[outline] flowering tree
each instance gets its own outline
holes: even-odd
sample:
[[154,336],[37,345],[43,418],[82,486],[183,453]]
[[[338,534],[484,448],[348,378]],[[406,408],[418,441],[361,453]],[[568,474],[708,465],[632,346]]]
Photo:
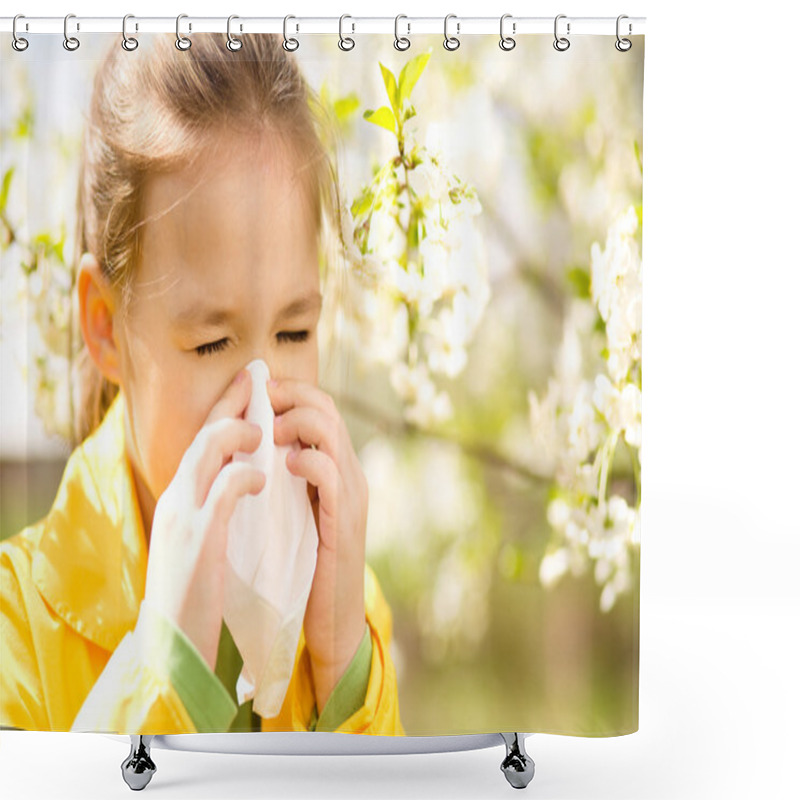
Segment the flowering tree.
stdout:
[[[541,563],[540,578],[547,587],[553,584],[568,570],[580,575],[592,560],[596,582],[603,587],[600,600],[601,609],[608,612],[620,593],[631,588],[630,549],[639,543],[640,510],[642,303],[642,269],[636,233],[640,218],[632,206],[611,225],[604,250],[595,242],[591,249],[590,300],[577,298],[566,318],[555,376],[551,378],[544,398],[540,401],[534,391],[529,391],[530,423],[541,467],[555,476],[555,492],[546,512],[554,533],[553,544]],[[636,495],[627,499],[619,494],[608,494],[609,480],[617,447],[621,442],[629,452]],[[587,380],[582,373],[581,339],[597,340],[591,334],[596,329],[606,338],[600,353],[606,369]]]
[[[610,611],[619,594],[633,587],[631,551],[639,542],[641,415],[641,262],[636,234],[640,224],[641,206],[629,209],[610,227],[604,251],[596,241],[591,248],[591,269],[574,268],[570,274],[577,295],[567,300],[557,367],[541,402],[532,388],[528,393],[530,429],[533,435],[528,460],[539,478],[549,476],[552,486],[546,515],[554,535],[540,565],[539,576],[544,586],[551,587],[568,571],[580,576],[592,561],[595,580],[601,587],[600,608]],[[409,97],[429,58],[429,51],[407,62],[397,77],[381,63],[381,69],[390,105],[364,112],[364,118],[390,131],[397,139],[397,154],[375,171],[372,182],[364,188],[342,220],[345,248],[358,280],[355,323],[351,331],[361,356],[389,365],[392,386],[403,401],[405,419],[426,428],[453,415],[449,396],[431,380],[434,373],[456,376],[467,364],[467,345],[484,312],[491,293],[477,249],[461,247],[471,218],[482,210],[474,190],[449,173],[441,155],[413,143],[404,124],[416,114]],[[632,481],[611,480],[619,444],[628,451]],[[447,564],[459,563],[451,558],[438,564],[436,586]],[[449,586],[471,584],[463,569],[459,580]],[[485,582],[486,574],[472,571]]]
[[441,374],[453,378],[463,370],[467,362],[466,350],[490,297],[482,247],[471,235],[470,218],[480,213],[481,207],[475,191],[447,169],[443,154],[415,143],[406,123],[417,114],[409,98],[430,57],[430,49],[406,63],[397,77],[381,63],[380,67],[390,105],[366,111],[363,118],[389,131],[397,140],[397,153],[376,170],[373,178],[341,216],[346,255],[355,276],[355,317],[348,331],[363,359],[389,365],[392,386],[404,404],[404,418],[423,427],[450,417],[453,409],[447,392],[436,387],[432,375]]
[[[0,252],[20,268],[13,304],[22,307],[24,316],[36,322],[25,337],[26,353],[32,354],[19,363],[24,379],[34,386],[34,411],[43,422],[46,433],[71,443],[72,435],[73,397],[69,392],[59,391],[59,385],[68,384],[69,369],[82,344],[78,329],[78,322],[70,301],[74,280],[69,261],[71,238],[68,229],[71,220],[62,219],[53,224],[43,224],[33,233],[29,221],[16,210],[11,202],[12,190],[24,191],[26,174],[18,175],[17,164],[4,164],[0,194]],[[24,72],[19,68],[14,74],[16,93],[23,98],[17,113],[0,132],[4,156],[25,163],[35,133],[34,94]],[[50,175],[52,196],[71,192],[66,175],[77,156],[79,139],[62,134],[51,146],[57,154],[55,167]]]

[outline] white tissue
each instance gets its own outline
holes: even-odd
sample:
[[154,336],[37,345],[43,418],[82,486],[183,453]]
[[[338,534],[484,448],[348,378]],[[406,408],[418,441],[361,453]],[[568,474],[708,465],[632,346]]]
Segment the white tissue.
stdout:
[[318,537],[305,479],[291,474],[285,464],[288,451],[302,449],[297,441],[291,446],[275,446],[273,424],[274,414],[266,387],[269,371],[266,362],[258,358],[246,365],[252,376],[252,394],[244,418],[261,426],[262,439],[255,453],[236,452],[232,460],[251,463],[264,471],[267,477],[264,488],[258,495],[246,494],[238,500],[229,524],[223,616],[244,662],[236,687],[238,704],[253,698],[253,709],[264,718],[273,717],[280,711],[292,673],[297,646],[315,569]]

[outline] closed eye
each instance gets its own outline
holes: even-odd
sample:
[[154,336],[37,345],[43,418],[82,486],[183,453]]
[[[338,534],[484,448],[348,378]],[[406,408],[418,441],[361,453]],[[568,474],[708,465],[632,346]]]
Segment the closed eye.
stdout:
[[200,356],[213,352],[217,352],[226,348],[230,342],[230,341],[227,337],[211,343],[198,346],[195,350]]
[[297,343],[306,341],[309,335],[307,330],[302,331],[285,331],[278,333],[278,340],[288,340]]
[[[206,344],[196,347],[195,350],[200,356],[220,351],[226,348],[230,343],[230,339],[226,336],[225,338]],[[300,343],[307,340],[309,335],[308,330],[302,331],[287,331],[279,332],[277,336],[279,341],[288,341],[294,343]]]

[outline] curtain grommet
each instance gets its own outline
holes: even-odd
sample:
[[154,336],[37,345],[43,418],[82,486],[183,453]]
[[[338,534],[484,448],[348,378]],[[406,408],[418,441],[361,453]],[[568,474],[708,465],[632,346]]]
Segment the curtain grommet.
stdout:
[[[554,33],[555,39],[553,44],[554,48],[560,52],[566,51],[570,46],[570,41],[565,37],[559,37],[558,32],[558,21],[562,18],[566,18],[566,14],[560,14],[556,16],[554,24]],[[570,32],[570,23],[567,21],[567,36]]]
[[76,37],[68,36],[68,20],[77,16],[71,13],[65,16],[64,21],[64,36],[63,47],[70,52],[77,50],[80,45],[80,41]]
[[[456,14],[449,14],[445,17],[444,24],[444,38],[443,47],[449,51],[457,50],[460,45],[460,41],[457,36],[451,37],[448,34],[448,23],[451,18],[457,18]],[[460,26],[458,22],[456,24],[456,33],[458,33]]]
[[[399,20],[402,18],[407,19],[406,15],[402,14],[395,17],[395,32],[394,47],[399,51],[403,51],[408,50],[411,45],[410,39],[406,37],[399,37]],[[408,33],[410,33],[410,24],[407,22]]]
[[[504,36],[504,23],[507,18],[511,18],[512,14],[503,14],[500,20],[500,35],[499,48],[507,52],[514,49],[516,43],[515,39],[510,36]],[[515,22],[512,21],[512,33],[516,33],[516,29]]]
[[127,20],[135,16],[131,14],[127,14],[123,17],[122,28],[122,40],[121,44],[122,48],[129,52],[137,49],[139,43],[135,37],[131,37],[127,35]]
[[[182,51],[188,50],[191,46],[191,40],[187,37],[182,36],[180,32],[180,20],[189,16],[186,14],[179,14],[176,19],[176,40],[175,44],[176,48]],[[191,22],[188,29],[191,31]]]
[[[632,46],[631,40],[626,38],[620,38],[620,21],[623,19],[629,19],[627,15],[621,15],[617,17],[616,26],[616,37],[615,48],[621,52],[626,52],[630,50]],[[631,24],[628,22],[628,33],[630,36],[632,29]]]
[[231,23],[233,19],[239,19],[238,15],[231,15],[228,17],[227,28],[227,39],[226,46],[229,51],[236,52],[242,48],[243,44],[242,40],[233,37],[231,31]]
[[17,23],[18,19],[25,19],[25,15],[18,14],[14,16],[12,27],[12,46],[18,53],[26,50],[29,45],[29,41],[22,37],[18,36],[17,31]]
[[[347,14],[342,14],[339,20],[339,38],[338,45],[341,51],[349,51],[353,49],[355,45],[355,42],[353,38],[343,36],[343,21],[346,19],[352,19],[351,15]],[[355,24],[351,22],[352,29],[353,34],[355,30]]]
[[[296,17],[292,15],[288,15],[284,17],[283,30],[283,49],[290,52],[296,51],[299,47],[299,41],[295,38],[287,36],[287,32],[288,20],[292,19],[296,19]],[[296,25],[296,31],[299,31],[299,25]]]

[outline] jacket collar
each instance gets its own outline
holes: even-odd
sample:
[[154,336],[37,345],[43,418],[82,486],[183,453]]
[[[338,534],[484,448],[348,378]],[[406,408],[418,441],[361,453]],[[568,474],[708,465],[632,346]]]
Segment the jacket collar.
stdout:
[[32,576],[38,590],[55,612],[79,633],[104,649],[113,651],[126,633],[135,626],[146,582],[147,545],[131,467],[125,448],[124,395],[119,391],[99,426],[69,456],[52,508],[45,519],[42,534],[33,557]]

